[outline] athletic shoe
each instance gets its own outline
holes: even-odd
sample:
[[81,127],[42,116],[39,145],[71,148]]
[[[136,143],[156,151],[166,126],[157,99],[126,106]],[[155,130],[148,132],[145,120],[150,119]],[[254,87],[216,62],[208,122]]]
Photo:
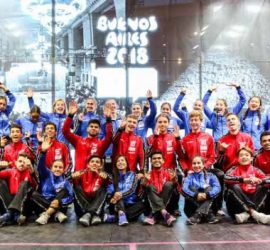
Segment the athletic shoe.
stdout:
[[246,212],[241,212],[243,213],[235,214],[235,218],[237,223],[240,224],[247,222],[250,217],[250,214]]
[[270,215],[267,215],[263,213],[258,212],[254,210],[251,214],[252,218],[254,219],[258,222],[262,223],[263,224],[270,224]]
[[217,213],[218,216],[225,216],[225,212],[222,210],[218,210]]
[[188,225],[193,225],[197,224],[201,222],[201,215],[197,213],[196,213],[188,219],[187,222]]
[[55,220],[60,222],[61,223],[62,223],[68,219],[68,217],[63,213],[59,211],[55,213]]
[[115,215],[107,214],[105,213],[103,218],[103,222],[110,223],[112,223],[116,221],[116,216]]
[[0,217],[0,225],[1,227],[6,225],[8,222],[12,221],[12,217],[13,217],[11,213],[9,212],[6,213],[1,216]]
[[36,222],[41,225],[43,225],[47,224],[50,217],[50,215],[49,215],[45,212],[43,212],[37,220],[36,218]]
[[92,225],[96,225],[101,224],[102,221],[100,217],[101,216],[95,215],[92,217],[91,224]]
[[27,220],[26,216],[25,216],[21,214],[19,214],[19,215],[16,219],[17,224],[20,226],[27,224],[26,223],[26,218]]
[[178,209],[177,209],[173,211],[172,215],[175,217],[180,217],[182,215],[180,210]]
[[127,220],[126,215],[125,213],[121,213],[120,215],[119,213],[118,220],[118,225],[120,226],[124,226],[128,224],[129,224]]
[[176,220],[176,218],[171,215],[171,214],[167,212],[164,216],[163,216],[165,221],[167,225],[168,226],[172,226],[173,224]]
[[207,216],[207,220],[209,224],[215,224],[219,222],[219,219],[212,213],[214,212],[209,212],[209,214]]
[[155,217],[152,215],[148,216],[146,216],[143,221],[143,224],[148,225],[154,225],[156,222]]
[[90,213],[88,213],[84,214],[79,220],[79,223],[83,225],[83,226],[87,226],[86,227],[90,225],[91,215]]

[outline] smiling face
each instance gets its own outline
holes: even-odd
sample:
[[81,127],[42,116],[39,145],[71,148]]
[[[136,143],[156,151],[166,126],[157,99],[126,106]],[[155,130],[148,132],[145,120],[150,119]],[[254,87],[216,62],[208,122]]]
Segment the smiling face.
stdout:
[[97,104],[95,100],[91,98],[87,99],[85,106],[86,112],[95,112],[96,108],[97,108]]
[[262,146],[264,150],[269,151],[270,151],[270,135],[265,135],[261,137],[261,146]]
[[194,103],[193,108],[194,110],[202,112],[203,110],[203,106],[204,108],[203,102],[200,100],[196,100]]
[[157,129],[158,129],[160,133],[166,133],[168,129],[169,125],[169,121],[167,117],[165,116],[159,116],[156,123]]
[[197,173],[201,172],[204,168],[204,163],[202,158],[198,156],[199,157],[194,157],[192,161],[192,168],[195,173]]
[[140,117],[142,113],[142,109],[140,105],[138,104],[133,104],[131,110],[132,108],[132,114],[138,118]]
[[162,155],[163,154],[153,154],[151,158],[151,164],[153,168],[161,168],[164,163],[164,159]]
[[7,102],[5,98],[4,97],[0,97],[0,112],[6,110]]
[[125,130],[127,133],[132,132],[134,132],[135,128],[136,130],[137,124],[137,119],[130,117],[128,117],[126,121],[126,125]]
[[57,100],[54,105],[53,108],[54,106],[53,110],[54,112],[60,114],[64,114],[65,112],[65,102],[62,100]]
[[199,116],[194,116],[190,118],[190,125],[192,132],[197,132],[201,130],[201,122],[202,122]]
[[54,161],[52,166],[51,169],[52,173],[56,176],[62,176],[60,175],[64,174],[64,163],[62,161],[56,160],[58,161]]
[[224,100],[220,99],[218,99],[215,105],[215,108],[216,112],[220,115],[224,115],[226,111],[227,107],[227,106]]
[[258,97],[255,96],[251,98],[248,103],[248,108],[252,111],[256,111],[260,109],[261,105],[261,99]]
[[52,124],[47,124],[45,127],[45,135],[49,138],[54,139],[56,136],[57,131],[56,130],[55,126]]
[[238,156],[238,161],[240,165],[250,165],[252,163],[253,159],[253,157],[251,153],[245,149],[243,149],[239,151]]
[[161,113],[164,114],[165,114],[169,116],[171,115],[171,108],[170,104],[166,103],[163,103],[161,106]]
[[21,141],[21,140],[23,136],[21,129],[17,128],[13,127],[15,128],[11,128],[10,133],[10,137],[13,143],[15,143]]
[[124,156],[120,156],[117,160],[116,162],[116,166],[119,171],[125,171],[127,168],[128,164],[126,158]]

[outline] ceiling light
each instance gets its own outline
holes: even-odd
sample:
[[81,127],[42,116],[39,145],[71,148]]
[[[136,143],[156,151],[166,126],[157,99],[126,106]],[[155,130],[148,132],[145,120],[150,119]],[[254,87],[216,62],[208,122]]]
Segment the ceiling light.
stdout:
[[260,12],[261,8],[261,6],[259,5],[254,4],[252,5],[247,5],[246,7],[247,11],[251,12],[252,13],[256,13]]
[[216,12],[220,11],[222,7],[222,5],[216,5],[213,7],[213,11]]

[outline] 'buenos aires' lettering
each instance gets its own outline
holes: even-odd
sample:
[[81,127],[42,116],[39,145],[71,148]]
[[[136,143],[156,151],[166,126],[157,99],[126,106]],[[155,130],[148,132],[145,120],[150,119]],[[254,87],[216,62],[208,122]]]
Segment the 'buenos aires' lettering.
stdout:
[[129,53],[130,61],[131,64],[145,64],[149,62],[148,52],[146,47],[149,43],[148,36],[148,32],[152,32],[156,30],[158,26],[156,19],[154,16],[139,18],[129,18],[126,20],[122,18],[114,18],[110,20],[105,16],[101,16],[98,20],[97,25],[97,29],[103,32],[108,32],[108,33],[105,39],[105,45],[108,46],[108,54],[106,58],[107,63],[113,65],[119,63],[124,64],[125,60],[126,54]]

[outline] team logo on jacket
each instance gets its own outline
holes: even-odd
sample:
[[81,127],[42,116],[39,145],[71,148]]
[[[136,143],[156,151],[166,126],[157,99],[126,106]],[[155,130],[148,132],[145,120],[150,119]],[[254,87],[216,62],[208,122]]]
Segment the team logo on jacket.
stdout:
[[129,148],[129,152],[135,152],[136,150],[136,141],[131,141],[130,144]]
[[200,151],[202,152],[206,152],[207,150],[207,140],[205,139],[201,139],[200,142]]
[[167,141],[166,144],[167,144],[167,148],[166,151],[168,152],[172,152],[173,150],[173,141],[171,140],[172,141]]
[[242,148],[246,146],[246,142],[239,142],[240,148]]

